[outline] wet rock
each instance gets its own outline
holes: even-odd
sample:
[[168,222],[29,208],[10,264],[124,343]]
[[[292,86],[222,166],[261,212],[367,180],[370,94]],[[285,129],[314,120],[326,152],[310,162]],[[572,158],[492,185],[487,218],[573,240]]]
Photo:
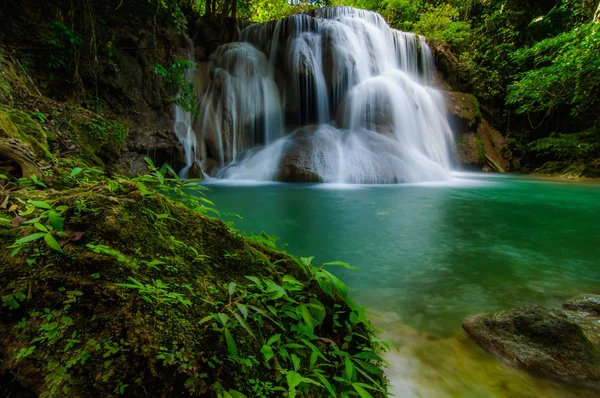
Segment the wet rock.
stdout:
[[469,337],[482,347],[516,365],[536,373],[584,382],[591,381],[600,381],[600,350],[586,335],[586,331],[577,323],[577,319],[560,310],[547,309],[537,306],[532,306],[493,313],[474,316],[463,321],[462,327]]
[[336,160],[327,155],[335,151],[335,142],[317,134],[317,126],[312,125],[299,130],[293,135],[293,140],[281,158],[276,179],[285,182],[323,182],[323,176],[319,173],[324,169],[331,169]]
[[461,164],[462,165],[477,170],[481,170],[485,161],[483,149],[483,145],[480,145],[481,141],[475,133],[468,132],[458,137],[456,144],[456,157]]
[[193,179],[202,179],[203,177],[203,173],[201,165],[196,161],[194,161],[190,167],[188,171],[188,178]]
[[459,164],[473,169],[489,171],[498,171],[502,172],[509,171],[515,166],[515,160],[505,138],[482,117],[476,97],[470,94],[457,92],[451,92],[445,91],[445,95],[448,112],[448,120],[456,138],[457,145],[455,157]]
[[479,104],[475,96],[467,93],[453,92],[446,91],[444,94],[446,101],[448,112],[448,117],[451,127],[456,134],[463,134],[467,132],[476,132],[478,123],[481,119],[481,114],[479,108]]
[[[493,169],[497,171],[511,171],[514,162],[514,158],[505,138],[484,119],[482,119],[477,129],[477,135],[483,144],[484,152],[487,157],[486,162]],[[501,170],[498,170],[498,165]]]
[[593,317],[600,317],[600,295],[587,294],[583,294],[567,299],[561,306],[566,310],[578,312],[587,314]]

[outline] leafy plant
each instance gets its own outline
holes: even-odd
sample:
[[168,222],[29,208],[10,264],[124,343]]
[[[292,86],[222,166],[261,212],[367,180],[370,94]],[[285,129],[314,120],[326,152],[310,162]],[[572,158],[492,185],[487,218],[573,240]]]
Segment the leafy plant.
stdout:
[[138,290],[139,292],[140,298],[149,303],[164,304],[170,305],[171,304],[178,304],[186,308],[191,305],[191,301],[185,298],[184,294],[168,290],[170,286],[159,280],[153,280],[151,284],[143,284],[132,276],[127,278],[133,283],[120,283],[114,284],[117,286],[130,289]]
[[195,93],[195,85],[189,82],[186,77],[187,71],[195,68],[195,63],[179,58],[175,58],[172,65],[168,67],[158,64],[153,67],[154,73],[161,77],[165,80],[176,85],[178,89],[178,95],[171,98],[171,101],[185,110],[197,116],[198,114],[197,108],[198,104],[198,99]]
[[35,242],[43,240],[46,246],[61,253],[62,249],[55,237],[70,237],[64,231],[64,221],[62,215],[68,208],[67,206],[59,206],[55,208],[46,202],[42,201],[29,200],[26,204],[26,208],[18,213],[22,217],[32,215],[36,216],[22,223],[26,230],[34,232],[16,240],[13,245],[8,247],[14,249],[12,256],[16,256],[23,248],[28,248]]

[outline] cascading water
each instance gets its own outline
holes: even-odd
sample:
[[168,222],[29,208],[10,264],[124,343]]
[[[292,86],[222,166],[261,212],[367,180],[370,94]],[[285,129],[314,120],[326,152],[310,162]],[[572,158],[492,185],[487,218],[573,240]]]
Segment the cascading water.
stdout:
[[239,34],[242,41],[221,46],[210,59],[210,83],[201,103],[194,128],[199,150],[193,153],[205,172],[218,178],[310,182],[375,183],[415,182],[446,179],[450,171],[452,138],[442,94],[428,84],[434,66],[431,52],[423,37],[391,29],[379,14],[347,7],[330,7],[292,16],[276,22],[250,25]]
[[[180,142],[183,144],[186,158],[186,165],[179,173],[182,178],[187,178],[188,174],[188,171],[197,157],[197,145],[196,134],[192,126],[192,114],[181,106],[176,104],[174,108],[174,122],[175,120],[174,130]],[[193,63],[194,61],[194,56],[193,43],[190,38],[186,38],[187,45],[186,56],[188,62]],[[194,68],[188,67],[185,72],[185,82],[191,82],[193,78]]]

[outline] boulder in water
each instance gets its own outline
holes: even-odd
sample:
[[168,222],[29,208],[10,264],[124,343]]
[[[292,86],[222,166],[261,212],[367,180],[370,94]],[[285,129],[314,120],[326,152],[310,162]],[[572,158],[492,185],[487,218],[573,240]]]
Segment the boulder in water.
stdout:
[[188,170],[188,178],[193,179],[202,179],[203,177],[203,173],[202,168],[199,162],[198,161],[194,161]]
[[337,159],[332,159],[330,155],[335,149],[335,142],[327,139],[321,135],[318,135],[318,127],[313,125],[302,128],[297,131],[292,138],[291,142],[284,152],[281,158],[276,179],[283,182],[324,182],[324,177],[321,173],[322,169],[331,170]]
[[470,338],[484,348],[516,365],[537,373],[583,382],[600,381],[600,349],[592,343],[585,333],[590,331],[582,328],[573,317],[563,311],[543,308],[538,306],[531,306],[488,314],[476,315],[463,321],[462,327]]
[[600,317],[600,295],[586,294],[582,294],[577,296],[567,299],[562,305],[565,310],[576,311],[576,312],[585,313],[592,317]]

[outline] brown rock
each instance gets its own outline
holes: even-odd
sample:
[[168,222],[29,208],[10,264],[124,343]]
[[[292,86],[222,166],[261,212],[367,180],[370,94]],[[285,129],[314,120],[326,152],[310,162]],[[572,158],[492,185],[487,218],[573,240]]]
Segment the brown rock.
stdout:
[[484,348],[516,365],[537,373],[579,381],[600,381],[600,351],[586,335],[586,331],[572,318],[562,311],[533,306],[474,316],[463,321],[463,329],[471,339]]

